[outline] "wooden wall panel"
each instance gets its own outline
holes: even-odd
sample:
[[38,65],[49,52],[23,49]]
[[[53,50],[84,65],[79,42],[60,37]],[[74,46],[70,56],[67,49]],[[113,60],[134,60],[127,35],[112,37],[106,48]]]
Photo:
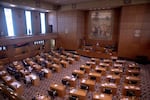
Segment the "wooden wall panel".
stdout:
[[63,11],[61,12],[57,12],[58,20],[58,34],[59,32],[58,41],[58,45],[59,47],[63,47],[63,48],[71,50],[75,50],[79,48],[80,40],[81,39],[83,35],[80,34],[84,34],[84,12],[80,11]]
[[[147,56],[150,60],[150,12],[150,4],[144,4],[144,5],[126,6],[122,8],[121,18],[120,27],[119,45],[118,52],[119,56],[124,57],[130,58],[133,59],[137,57],[135,56]],[[140,31],[139,33],[139,37],[136,37],[136,31]]]

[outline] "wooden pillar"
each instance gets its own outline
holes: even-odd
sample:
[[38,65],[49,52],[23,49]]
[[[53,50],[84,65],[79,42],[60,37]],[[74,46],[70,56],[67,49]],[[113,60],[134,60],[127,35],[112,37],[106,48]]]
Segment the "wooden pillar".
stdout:
[[45,52],[49,52],[51,48],[50,45],[50,40],[45,40],[44,49]]
[[15,60],[15,53],[16,51],[13,45],[9,45],[8,47],[7,45],[7,56],[9,60],[9,62],[11,62]]

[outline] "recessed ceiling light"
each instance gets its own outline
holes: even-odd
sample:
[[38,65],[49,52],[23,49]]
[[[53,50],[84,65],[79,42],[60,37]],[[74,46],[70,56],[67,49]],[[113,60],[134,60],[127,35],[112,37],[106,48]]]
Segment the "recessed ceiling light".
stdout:
[[12,4],[9,5],[12,7],[16,7],[16,5]]
[[35,8],[31,8],[31,10],[35,10]]
[[46,10],[46,12],[50,12],[50,10]]

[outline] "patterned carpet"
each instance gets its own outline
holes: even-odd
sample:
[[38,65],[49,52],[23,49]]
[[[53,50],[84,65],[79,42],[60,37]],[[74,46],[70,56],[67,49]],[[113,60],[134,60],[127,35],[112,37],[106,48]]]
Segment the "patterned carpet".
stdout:
[[[62,76],[63,77],[67,75],[71,75],[73,70],[75,69],[79,69],[81,64],[85,64],[86,61],[91,59],[85,57],[81,57],[80,61],[77,61],[73,64],[66,68],[63,68],[61,72],[59,73],[53,73],[51,77],[52,78],[46,79],[46,78],[40,81],[40,85],[38,86],[34,86],[26,87],[22,81],[22,83],[24,86],[24,91],[23,95],[25,99],[26,100],[30,100],[38,93],[48,95],[47,90],[48,90],[51,83],[61,83]],[[150,100],[150,65],[140,65],[141,67],[141,96],[140,100]],[[121,91],[120,93],[122,86],[122,84],[119,84],[117,91],[117,95],[113,97],[113,100],[119,100],[119,99],[121,95]],[[100,92],[100,83],[96,83],[95,87],[95,91],[98,92]],[[87,100],[92,100],[92,92],[88,92]],[[65,96],[67,97],[61,98],[57,98],[54,100],[68,100],[68,95]],[[79,79],[77,83],[77,87],[79,87],[80,82]],[[103,76],[101,80],[101,81],[105,81],[105,77]],[[121,83],[124,82],[124,77],[121,78]],[[0,100],[6,100],[1,98],[3,97],[0,96]],[[85,78],[87,78],[87,74],[85,74]],[[67,90],[66,90],[67,92],[69,91]],[[107,73],[109,73],[108,71]]]
[[[64,67],[60,73],[53,73],[51,78],[50,79],[46,79],[46,78],[40,81],[40,85],[38,87],[34,86],[30,86],[30,88],[25,88],[23,96],[27,99],[25,100],[31,100],[35,95],[36,93],[37,95],[37,92],[41,94],[45,94],[48,95],[47,91],[49,88],[51,83],[61,83],[62,76],[63,77],[67,75],[71,76],[69,75],[71,75],[73,70],[78,69],[79,69],[81,64],[85,64],[85,60],[86,61],[89,59],[87,58],[83,57],[79,60],[81,61],[76,61],[74,64],[70,65],[68,66],[70,67],[65,68]],[[57,98],[57,100],[59,99],[61,100],[63,99]]]

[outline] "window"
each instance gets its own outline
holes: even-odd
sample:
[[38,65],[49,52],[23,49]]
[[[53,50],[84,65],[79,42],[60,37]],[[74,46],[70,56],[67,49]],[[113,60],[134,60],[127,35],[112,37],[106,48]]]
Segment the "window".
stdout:
[[44,45],[44,40],[39,40],[41,41],[34,41],[33,43],[34,45],[38,45],[39,44]]
[[27,35],[32,35],[32,31],[31,20],[31,12],[29,11],[25,11],[26,21],[27,33]]
[[4,8],[4,10],[6,21],[7,26],[8,36],[14,36],[14,30],[13,25],[12,14],[12,10],[8,8]]
[[5,51],[6,50],[6,46],[0,46],[0,51]]
[[40,13],[41,25],[41,33],[44,34],[45,34],[46,30],[45,25],[45,13]]

